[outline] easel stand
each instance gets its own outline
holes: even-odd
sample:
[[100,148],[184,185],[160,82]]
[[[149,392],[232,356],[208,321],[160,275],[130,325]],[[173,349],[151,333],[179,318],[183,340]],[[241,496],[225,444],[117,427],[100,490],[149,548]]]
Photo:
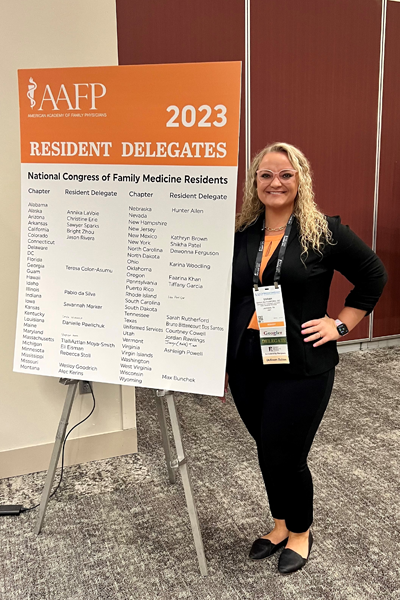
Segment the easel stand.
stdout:
[[66,433],[70,415],[78,384],[78,380],[64,379],[60,379],[60,383],[68,386],[67,393],[61,417],[57,431],[52,454],[42,494],[39,508],[39,512],[35,528],[35,533],[39,534],[41,530],[45,515],[47,506],[54,480],[57,467]]
[[[193,494],[189,470],[182,440],[180,425],[173,392],[164,390],[156,390],[156,407],[161,430],[162,440],[170,483],[176,483],[176,476],[178,469],[181,474],[198,560],[201,574],[207,576],[207,566],[196,506]],[[78,380],[66,379],[60,379],[60,383],[68,386],[67,393],[60,422],[58,427],[52,454],[39,507],[39,512],[35,528],[37,535],[41,531],[56,471],[67,429],[69,419],[78,384]],[[164,398],[166,398],[171,424],[177,459],[173,459],[172,455],[167,426],[164,402]]]
[[[193,493],[190,475],[181,435],[180,425],[173,392],[164,390],[156,390],[156,402],[159,421],[161,429],[163,444],[170,482],[175,484],[177,470],[180,469],[187,504],[201,575],[207,575],[207,567],[199,521]],[[175,461],[171,460],[171,452],[169,442],[163,398],[166,397],[177,457]]]

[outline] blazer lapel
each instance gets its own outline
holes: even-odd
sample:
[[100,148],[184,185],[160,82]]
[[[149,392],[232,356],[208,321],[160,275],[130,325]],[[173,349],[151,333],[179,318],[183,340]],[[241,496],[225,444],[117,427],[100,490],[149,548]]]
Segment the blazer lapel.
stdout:
[[247,229],[247,241],[246,239],[247,247],[247,256],[250,269],[253,274],[258,250],[261,238],[261,231],[263,220],[263,215],[260,215],[255,223]]

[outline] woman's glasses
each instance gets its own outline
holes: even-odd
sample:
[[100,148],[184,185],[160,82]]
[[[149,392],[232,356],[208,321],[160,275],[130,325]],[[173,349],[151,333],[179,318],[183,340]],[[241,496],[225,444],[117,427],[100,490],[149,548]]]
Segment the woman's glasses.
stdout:
[[285,169],[278,172],[274,172],[270,170],[260,170],[256,171],[257,177],[258,180],[263,183],[272,183],[276,176],[282,184],[286,184],[290,182],[292,178],[296,175],[297,171],[293,169]]

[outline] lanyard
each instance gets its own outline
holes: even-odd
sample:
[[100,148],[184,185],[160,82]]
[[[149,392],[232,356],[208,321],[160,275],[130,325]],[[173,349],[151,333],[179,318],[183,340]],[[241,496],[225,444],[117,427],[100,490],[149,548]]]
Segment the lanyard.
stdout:
[[[277,263],[274,276],[274,282],[275,288],[277,288],[280,280],[282,264],[284,259],[288,240],[294,219],[294,215],[292,214],[289,219],[281,243],[278,255]],[[265,217],[263,223],[261,233],[261,237],[253,275],[253,284],[255,289],[258,290],[259,273],[260,271],[265,239]]]

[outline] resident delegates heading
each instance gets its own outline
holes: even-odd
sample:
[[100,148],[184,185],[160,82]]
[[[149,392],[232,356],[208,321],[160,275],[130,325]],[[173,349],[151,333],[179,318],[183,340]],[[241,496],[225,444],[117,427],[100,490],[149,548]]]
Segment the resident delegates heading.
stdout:
[[[121,142],[122,148],[119,156],[124,157],[147,158],[155,157],[160,158],[225,158],[227,154],[226,142],[186,142],[182,144],[178,142]],[[113,146],[112,142],[106,141],[81,141],[77,142],[71,141],[30,141],[30,156],[60,156],[71,157],[75,156],[90,157],[109,157]]]

